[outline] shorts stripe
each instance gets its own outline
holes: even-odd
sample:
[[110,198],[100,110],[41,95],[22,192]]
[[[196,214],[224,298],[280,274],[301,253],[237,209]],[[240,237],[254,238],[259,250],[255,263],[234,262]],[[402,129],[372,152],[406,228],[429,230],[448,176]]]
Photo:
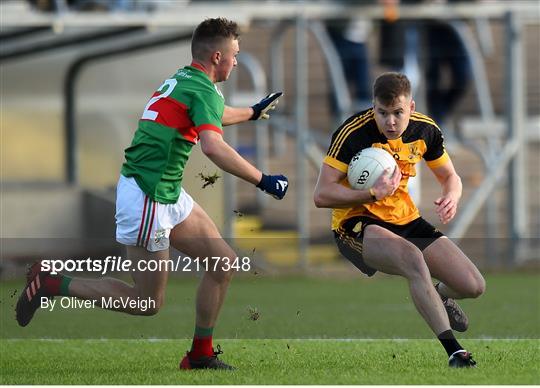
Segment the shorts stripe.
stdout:
[[145,240],[144,247],[147,247],[150,237],[154,220],[156,205],[156,204],[154,201],[152,204],[152,210],[150,222],[147,235]]
[[[148,232],[149,220],[151,213],[151,206],[148,206],[147,205],[145,215],[144,226],[142,234],[142,238],[138,243],[139,246],[144,246],[145,240],[146,240],[146,236]],[[149,205],[153,202],[150,198],[146,197],[148,200]]]
[[362,244],[357,242],[353,239],[350,237],[346,237],[346,242],[348,242],[349,246],[356,251],[361,254],[363,253],[363,248]]
[[344,243],[345,243],[352,249],[356,251],[361,254],[362,254],[363,248],[362,244],[346,234],[344,229],[340,226],[337,230],[337,232]]
[[[138,185],[134,178],[121,175],[119,179],[117,187],[116,210],[115,216],[116,220],[116,240],[120,243],[127,246],[135,246],[144,248],[150,252],[156,252],[168,249],[170,245],[169,237],[172,229],[186,219],[192,211],[194,206],[193,198],[182,188],[176,203],[162,203],[158,200],[154,200],[151,195],[147,195]],[[157,230],[159,234],[156,239]]]
[[144,224],[145,217],[148,199],[148,198],[146,195],[145,198],[144,206],[141,218],[141,222],[137,239],[137,246],[140,246],[140,241]]

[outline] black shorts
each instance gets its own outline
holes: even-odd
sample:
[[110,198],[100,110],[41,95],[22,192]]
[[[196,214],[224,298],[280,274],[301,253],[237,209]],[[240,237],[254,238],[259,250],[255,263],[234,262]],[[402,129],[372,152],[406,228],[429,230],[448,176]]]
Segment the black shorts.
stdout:
[[340,227],[334,231],[334,235],[336,243],[341,254],[350,261],[361,271],[369,276],[373,276],[377,271],[365,263],[362,256],[362,248],[364,231],[366,226],[372,224],[380,226],[402,237],[416,246],[422,251],[437,239],[443,236],[441,232],[424,219],[420,217],[409,223],[404,225],[397,225],[389,223],[369,217],[360,216],[349,219]]

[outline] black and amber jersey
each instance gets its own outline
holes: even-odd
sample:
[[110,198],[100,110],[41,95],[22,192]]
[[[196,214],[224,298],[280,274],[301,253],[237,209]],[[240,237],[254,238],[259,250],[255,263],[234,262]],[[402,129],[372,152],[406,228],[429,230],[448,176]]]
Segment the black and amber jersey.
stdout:
[[[333,209],[332,230],[338,229],[347,219],[357,216],[368,216],[398,225],[409,223],[420,216],[419,211],[409,194],[407,185],[409,177],[416,175],[415,165],[423,158],[430,168],[435,168],[447,163],[450,159],[444,148],[441,131],[432,119],[416,111],[411,115],[409,124],[400,138],[393,140],[388,140],[378,129],[374,116],[374,110],[371,108],[354,115],[345,121],[333,134],[331,144],[323,163],[347,174],[348,165],[353,157],[363,149],[371,147],[381,148],[392,154],[402,172],[402,177],[399,187],[394,194],[376,202],[343,209]],[[346,176],[340,184],[350,188]]]

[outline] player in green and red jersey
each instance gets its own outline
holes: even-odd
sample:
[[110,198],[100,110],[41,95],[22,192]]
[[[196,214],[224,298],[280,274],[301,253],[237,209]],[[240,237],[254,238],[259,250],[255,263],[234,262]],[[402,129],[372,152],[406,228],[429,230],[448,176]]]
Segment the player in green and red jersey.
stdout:
[[[252,107],[234,108],[225,105],[223,96],[215,84],[226,80],[237,63],[236,58],[239,52],[237,23],[219,18],[205,20],[195,29],[192,40],[192,63],[178,71],[161,85],[146,105],[131,145],[125,151],[125,158],[117,188],[116,214],[117,240],[127,246],[127,259],[163,262],[169,260],[169,245],[191,257],[210,258],[235,258],[236,254],[222,238],[216,226],[206,213],[182,187],[184,169],[194,145],[200,142],[202,150],[218,167],[255,185],[262,190],[278,199],[283,199],[288,187],[288,179],[282,175],[265,175],[242,157],[222,139],[222,126],[268,117],[268,112],[276,106],[280,93],[270,94]],[[154,315],[163,304],[168,271],[133,271],[133,286],[111,277],[93,280],[51,274],[42,270],[40,263],[36,263],[29,271],[28,282],[19,299],[16,309],[18,323],[24,327],[30,322],[43,297],[66,295],[93,300],[99,305],[104,297],[122,301],[144,299],[155,302],[142,309],[142,304],[125,304],[114,309],[136,315]],[[216,357],[221,351],[214,352],[212,341],[213,329],[233,273],[225,261],[218,261],[214,270],[205,272],[198,288],[196,304],[196,328],[191,350],[181,361],[180,369],[233,369]],[[210,263],[209,268],[214,269],[214,263]]]

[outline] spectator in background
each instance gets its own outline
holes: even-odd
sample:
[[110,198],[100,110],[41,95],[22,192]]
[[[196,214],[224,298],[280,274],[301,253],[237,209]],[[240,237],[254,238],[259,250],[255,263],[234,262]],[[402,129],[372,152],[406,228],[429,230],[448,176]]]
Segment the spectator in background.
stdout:
[[28,0],[28,2],[31,6],[40,11],[61,13],[69,10],[74,11],[96,11],[100,12],[119,11],[132,11],[137,10],[150,11],[156,6],[156,2],[148,1],[122,0]]
[[[381,27],[381,51],[380,63],[394,70],[401,70],[407,73],[404,60],[411,49],[418,51],[421,44],[425,43],[425,54],[421,56],[424,66],[424,72],[426,83],[426,99],[428,113],[433,119],[444,127],[458,103],[465,94],[472,75],[470,61],[463,43],[457,33],[446,21],[431,19],[412,21],[397,20],[397,13],[396,19],[383,21]],[[417,28],[422,36],[415,45],[406,45],[405,40],[412,28]],[[428,4],[433,1],[417,0],[380,0],[384,3],[401,4],[407,5],[424,3]],[[444,0],[448,3],[456,3],[460,0]],[[390,8],[391,4],[385,4]]]
[[[447,22],[436,20],[427,20],[424,28],[428,54],[426,59],[427,101],[427,108],[429,113],[434,120],[443,124],[447,121],[448,116],[452,114],[458,103],[466,93],[468,84],[471,80],[471,64],[464,45],[457,33]],[[448,83],[444,78],[445,71],[448,71],[449,77]]]
[[[342,63],[344,72],[352,93],[353,109],[358,110],[362,110],[371,105],[371,81],[369,71],[369,56],[367,42],[368,36],[371,29],[371,21],[364,19],[334,19],[327,22],[327,29],[329,36],[334,44]],[[332,101],[335,109],[335,100]]]

